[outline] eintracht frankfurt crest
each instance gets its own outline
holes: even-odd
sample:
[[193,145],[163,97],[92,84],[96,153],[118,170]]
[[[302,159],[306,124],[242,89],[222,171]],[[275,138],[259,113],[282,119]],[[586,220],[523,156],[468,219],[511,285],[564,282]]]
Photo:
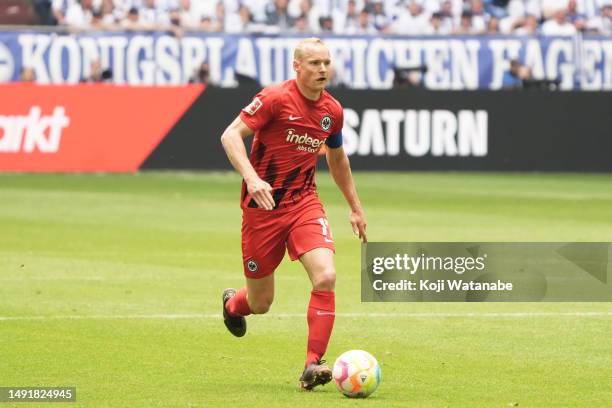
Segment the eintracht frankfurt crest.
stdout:
[[252,272],[256,272],[258,270],[258,266],[256,262],[255,261],[251,259],[252,260],[249,260],[247,264],[247,268]]
[[330,129],[332,121],[331,122],[331,118],[329,115],[325,115],[321,120],[320,125],[321,123],[321,127],[324,131],[328,131]]

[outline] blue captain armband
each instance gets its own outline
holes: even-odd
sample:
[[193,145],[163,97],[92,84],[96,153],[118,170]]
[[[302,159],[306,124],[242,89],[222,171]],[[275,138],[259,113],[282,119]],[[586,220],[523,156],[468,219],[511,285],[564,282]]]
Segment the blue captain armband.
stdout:
[[325,140],[325,144],[330,148],[338,148],[342,146],[342,133],[341,131],[337,133],[333,135],[332,135]]

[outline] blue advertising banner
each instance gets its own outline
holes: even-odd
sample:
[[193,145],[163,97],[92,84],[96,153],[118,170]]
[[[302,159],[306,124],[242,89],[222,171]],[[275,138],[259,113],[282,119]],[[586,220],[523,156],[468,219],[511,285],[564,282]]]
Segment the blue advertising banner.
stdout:
[[[287,36],[224,35],[203,33],[189,33],[179,37],[166,33],[126,33],[110,32],[52,33],[25,30],[0,32],[0,81],[16,81],[23,66],[33,68],[38,82],[44,84],[77,83],[87,76],[93,62],[99,60],[103,67],[112,71],[112,81],[118,84],[149,85],[186,84],[203,62],[208,64],[211,83],[224,87],[236,87],[238,75],[254,78],[263,86],[292,78],[292,50],[301,37]],[[421,82],[427,89],[442,90],[500,89],[514,84],[515,80],[509,74],[510,61],[514,59],[531,68],[534,78],[558,81],[561,90],[612,90],[612,37],[536,37],[492,36],[474,37],[322,36],[331,51],[334,69],[333,85],[356,89],[389,89],[393,86],[394,69],[423,67]]]

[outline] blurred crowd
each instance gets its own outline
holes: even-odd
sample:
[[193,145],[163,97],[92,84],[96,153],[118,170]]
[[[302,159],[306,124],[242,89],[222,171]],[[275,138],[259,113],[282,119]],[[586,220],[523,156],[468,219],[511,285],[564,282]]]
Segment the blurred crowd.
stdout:
[[43,23],[85,29],[155,30],[167,29],[233,33],[269,33],[286,32],[301,33],[433,35],[463,34],[571,35],[578,32],[612,35],[612,0],[32,0]]

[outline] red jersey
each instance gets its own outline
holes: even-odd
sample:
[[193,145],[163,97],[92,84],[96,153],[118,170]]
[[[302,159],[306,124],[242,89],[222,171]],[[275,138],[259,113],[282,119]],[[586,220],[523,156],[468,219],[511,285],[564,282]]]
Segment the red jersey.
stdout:
[[[282,83],[267,87],[257,94],[249,105],[242,109],[240,117],[245,124],[255,132],[250,157],[250,161],[260,178],[270,184],[276,208],[283,207],[297,202],[306,196],[315,192],[316,188],[314,177],[318,152],[326,141],[332,147],[338,147],[343,125],[343,111],[339,102],[324,90],[316,102],[304,97],[299,90],[295,80],[289,80]],[[257,208],[257,205],[248,192],[243,180],[241,208]]]

